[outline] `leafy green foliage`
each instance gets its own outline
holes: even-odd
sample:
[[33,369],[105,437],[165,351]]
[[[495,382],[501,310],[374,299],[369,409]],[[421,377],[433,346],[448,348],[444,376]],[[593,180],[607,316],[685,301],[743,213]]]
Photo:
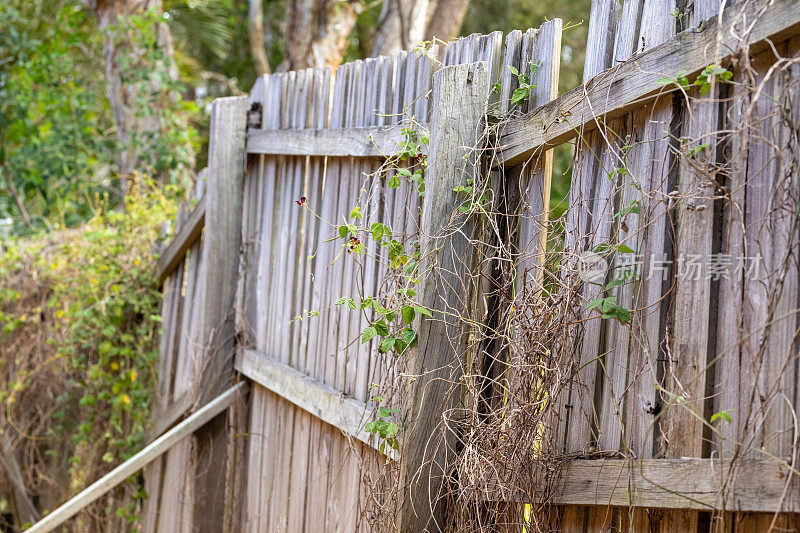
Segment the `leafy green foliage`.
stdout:
[[[713,83],[726,83],[730,81],[733,75],[733,72],[725,68],[713,64],[707,66],[703,69],[695,80],[693,85],[699,87],[701,95],[705,96],[710,90]],[[673,76],[663,76],[658,81],[659,85],[670,86],[685,90],[689,89],[691,85],[685,71],[681,71]]]
[[[14,361],[14,351],[2,349],[2,360],[11,375],[7,382],[0,382],[0,403],[19,422],[31,418],[16,414],[16,409],[29,409],[33,401],[41,411],[42,422],[24,431],[48,461],[32,466],[54,477],[61,476],[68,465],[69,487],[85,486],[140,449],[148,426],[157,376],[160,289],[154,277],[155,247],[163,223],[175,215],[176,202],[149,181],[137,178],[126,198],[124,211],[102,209],[85,225],[52,238],[44,236],[9,241],[0,256],[0,271],[2,303],[0,347],[13,346],[15,342],[38,343],[35,358]],[[40,280],[46,290],[37,309],[23,310],[20,301],[20,278],[27,287],[32,279]],[[134,521],[133,509],[123,505],[117,511]],[[143,491],[136,490],[133,498],[145,497]],[[38,391],[43,389],[51,392],[44,398]],[[63,465],[61,472],[48,470]],[[34,321],[36,327],[24,328]]]
[[668,86],[673,86],[676,88],[680,88],[687,89],[690,87],[690,83],[688,79],[685,71],[680,71],[674,76],[663,76],[656,82],[660,85],[670,87]]
[[617,305],[615,296],[611,295],[606,297],[590,301],[587,307],[587,311],[596,308],[601,312],[601,318],[606,319],[617,319],[619,322],[624,324],[630,321],[631,317],[630,311],[627,308]]
[[[518,69],[511,65],[506,66],[518,79],[518,86],[512,94],[510,101],[510,105],[519,105],[528,99],[531,90],[537,86],[536,84],[531,84],[528,75],[519,72]],[[530,64],[532,76],[538,69],[538,63],[534,64],[532,61]]]
[[[198,105],[181,97],[185,87],[169,75],[169,62],[157,40],[157,24],[164,20],[153,11],[135,14],[112,25],[105,36],[98,32],[93,14],[70,0],[43,1],[8,0],[0,6],[0,91],[0,191],[0,217],[11,217],[15,222],[14,233],[31,233],[43,228],[71,227],[86,221],[105,203],[117,204],[122,198],[116,164],[118,151],[130,150],[143,155],[138,170],[159,177],[165,183],[180,183],[186,188],[198,140],[194,129],[185,125],[202,114]],[[155,130],[136,133],[122,144],[115,133],[115,125],[109,103],[103,46],[105,37],[119,52],[119,63],[124,71],[124,82],[137,89],[134,106],[137,116],[158,120],[159,127]]]
[[731,424],[733,420],[731,413],[732,412],[728,410],[724,410],[713,414],[710,419],[710,423],[712,424],[718,420],[724,420],[726,423]]
[[[398,450],[399,444],[397,437],[400,430],[399,424],[392,420],[392,416],[400,411],[399,409],[390,409],[381,405],[377,411],[378,416],[377,420],[369,422],[364,426],[364,431],[376,435],[380,439],[379,449],[381,453],[386,453],[387,447],[394,450]],[[374,397],[369,402],[379,403],[385,400],[383,397]]]
[[[420,196],[424,196],[425,190],[425,176],[427,169],[427,155],[424,149],[429,143],[429,136],[427,132],[421,133],[412,127],[406,127],[401,130],[403,139],[398,146],[399,150],[395,160],[389,160],[390,165],[394,170],[386,184],[390,189],[399,187],[401,178],[406,178],[414,183]],[[401,166],[400,162],[409,163],[409,167]]]
[[700,87],[701,95],[706,95],[710,90],[713,83],[725,83],[730,81],[733,75],[733,72],[725,68],[713,64],[706,67],[698,76],[694,83],[695,85]]
[[93,19],[80,6],[65,2],[26,2],[12,0],[0,4],[0,104],[0,187],[17,194],[31,220],[32,228],[24,228],[24,216],[11,194],[0,194],[0,217],[8,216],[15,220],[17,230],[45,227],[49,218],[73,225],[92,216],[97,195],[110,189],[112,180],[110,169],[114,159],[113,120],[107,103],[105,77],[98,65],[102,65],[102,43],[93,30]]

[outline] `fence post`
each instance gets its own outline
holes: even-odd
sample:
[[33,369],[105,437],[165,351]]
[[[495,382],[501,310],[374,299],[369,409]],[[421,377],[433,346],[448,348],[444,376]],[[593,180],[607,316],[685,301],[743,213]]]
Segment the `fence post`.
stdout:
[[488,69],[486,62],[445,67],[436,72],[434,81],[428,174],[421,226],[421,242],[424,261],[420,292],[421,304],[433,311],[433,318],[420,317],[418,346],[412,353],[408,365],[410,403],[404,417],[406,426],[401,468],[401,484],[405,489],[400,509],[400,530],[406,532],[444,530],[447,517],[445,497],[448,489],[446,480],[457,435],[442,422],[447,409],[458,407],[461,400],[459,384],[462,374],[462,361],[467,349],[466,327],[452,315],[468,311],[471,289],[472,249],[468,240],[472,226],[468,220],[454,218],[460,200],[452,189],[477,176],[477,150],[470,150],[478,144],[487,100]]
[[[202,373],[195,389],[199,405],[203,405],[229,387],[234,374],[233,365],[235,329],[233,310],[236,282],[238,274],[241,233],[242,190],[245,149],[245,132],[248,97],[217,98],[213,103],[210,120],[209,155],[206,191],[206,211],[202,253],[203,274],[197,285],[205,290],[204,303],[199,317],[198,338],[205,342]],[[200,531],[222,531],[226,505],[231,505],[226,496],[229,463],[227,459],[228,441],[226,414],[222,413],[197,434],[197,455],[194,467],[194,529]]]

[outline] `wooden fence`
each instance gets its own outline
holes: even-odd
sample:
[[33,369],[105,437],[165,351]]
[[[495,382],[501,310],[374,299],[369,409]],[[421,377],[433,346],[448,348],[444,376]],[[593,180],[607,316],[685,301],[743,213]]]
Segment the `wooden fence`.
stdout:
[[[524,191],[515,246],[527,251],[515,265],[517,275],[542,290],[545,263],[554,248],[577,254],[625,245],[646,265],[660,260],[657,272],[617,286],[583,283],[573,303],[575,318],[569,343],[577,357],[556,370],[572,377],[565,390],[553,394],[547,453],[568,458],[547,474],[552,527],[565,531],[697,531],[711,528],[742,531],[791,530],[800,511],[800,482],[796,471],[800,366],[797,358],[798,302],[798,143],[800,3],[787,0],[736,3],[720,11],[720,0],[697,0],[688,7],[665,1],[593,0],[583,85],[557,97],[561,20],[524,33],[473,35],[442,47],[344,64],[336,70],[314,69],[263,76],[248,97],[217,100],[213,108],[209,167],[195,206],[182,209],[159,265],[164,292],[159,401],[153,434],[158,435],[244,377],[252,383],[251,394],[194,435],[183,439],[144,470],[148,495],[143,522],[147,531],[372,531],[380,511],[367,483],[381,474],[381,462],[400,460],[400,495],[388,506],[402,531],[445,530],[454,511],[440,495],[454,459],[455,435],[441,430],[442,413],[453,400],[444,384],[464,383],[462,355],[470,350],[467,340],[454,342],[462,326],[443,313],[434,320],[417,319],[418,343],[405,367],[378,351],[377,339],[362,344],[356,340],[369,321],[335,302],[342,296],[380,295],[387,268],[365,262],[362,268],[338,246],[324,243],[339,234],[324,222],[344,217],[361,201],[364,221],[385,223],[402,236],[418,235],[422,250],[437,250],[436,261],[422,270],[418,298],[428,309],[465,313],[487,304],[474,295],[492,274],[476,275],[471,226],[444,232],[458,206],[452,189],[483,172],[499,192],[512,179]],[[395,189],[373,173],[400,148],[403,124],[421,123],[430,133],[425,202],[406,179]],[[404,409],[403,447],[385,456],[363,425],[374,418],[371,385],[402,382],[404,394],[387,401]],[[564,231],[547,234],[553,147],[576,141]],[[764,258],[763,277],[729,276],[679,276],[687,257]],[[632,313],[630,321],[601,319],[586,303],[607,296]],[[537,496],[507,489],[497,478],[481,498],[516,506]],[[708,96],[691,84],[710,64],[730,67],[734,78],[711,83]],[[509,104],[519,81],[510,66],[531,77],[531,95],[520,107]],[[494,139],[484,136],[488,113],[505,119]],[[491,514],[486,530],[523,530]],[[706,145],[719,146],[700,166],[694,162]],[[366,254],[386,254],[367,238]],[[446,442],[427,447],[436,433]]]

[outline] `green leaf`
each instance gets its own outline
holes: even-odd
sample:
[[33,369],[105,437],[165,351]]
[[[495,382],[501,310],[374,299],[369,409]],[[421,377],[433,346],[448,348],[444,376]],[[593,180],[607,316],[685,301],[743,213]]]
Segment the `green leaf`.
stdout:
[[619,217],[623,217],[630,213],[640,214],[640,208],[637,201],[633,201],[630,205],[614,215],[614,218]]
[[353,310],[357,309],[357,304],[354,299],[351,298],[346,300],[348,301],[346,302],[348,307]]
[[635,250],[634,250],[626,245],[622,244],[620,244],[617,249],[621,252],[624,253],[636,253]]
[[353,219],[359,219],[359,220],[363,219],[363,217],[360,211],[360,206],[356,206],[351,212],[350,214],[350,218]]
[[593,309],[599,306],[603,303],[604,299],[596,299],[589,302],[586,309],[589,310]]
[[348,299],[346,297],[342,297],[336,301],[336,305],[342,305],[346,303]]
[[338,230],[339,236],[343,239],[347,237],[348,233],[348,226],[346,225],[341,225],[343,226],[339,226]]
[[516,68],[512,65],[508,65],[507,67],[510,72],[516,76],[519,76],[519,72],[517,68]]
[[367,326],[363,331],[361,336],[361,340],[362,344],[367,342],[373,338],[378,334],[376,327],[372,326]]
[[624,284],[627,280],[628,279],[622,278],[615,278],[607,284],[604,288],[606,290],[610,290],[620,285]]
[[402,176],[409,177],[413,174],[411,172],[408,168],[404,168],[402,167],[397,169],[397,173]]
[[405,340],[404,340],[400,338],[396,338],[395,340],[394,347],[395,351],[399,354],[402,354],[405,350],[407,344],[406,344]]
[[378,222],[374,222],[371,227],[371,234],[374,240],[381,241],[384,234],[384,225]]
[[731,414],[727,411],[721,411],[712,415],[710,422],[713,424],[716,420],[721,419],[725,421],[729,424],[732,423],[732,418]]
[[386,337],[381,342],[378,349],[379,353],[385,353],[392,349],[395,345],[397,339],[394,337]]
[[406,324],[411,324],[413,321],[416,313],[414,307],[408,305],[404,305],[401,311],[401,315],[403,320]]
[[410,328],[406,328],[403,332],[403,340],[408,348],[412,349],[416,346],[418,339],[417,334],[414,330]]
[[414,308],[416,312],[432,318],[432,315],[430,311],[426,308],[422,306],[415,306]]
[[373,324],[378,334],[383,337],[384,336],[388,335],[389,331],[389,330],[388,326],[384,320],[381,320]]
[[370,433],[374,433],[375,429],[375,422],[373,421],[368,423],[364,426],[364,431]]
[[388,408],[384,407],[380,407],[379,410],[379,416],[382,418],[387,417],[390,415],[389,410]]
[[516,89],[513,93],[511,99],[511,104],[514,105],[522,102],[527,99],[528,95],[528,89],[520,87]]
[[607,310],[609,311],[605,311],[601,318],[606,319],[616,319],[622,323],[626,323],[630,321],[631,316],[629,310],[620,306],[614,305]]
[[387,183],[387,185],[390,189],[394,189],[399,187],[401,182],[398,174],[393,174],[389,179]]
[[396,436],[399,430],[399,426],[395,423],[391,422],[387,428],[385,433],[389,436]]

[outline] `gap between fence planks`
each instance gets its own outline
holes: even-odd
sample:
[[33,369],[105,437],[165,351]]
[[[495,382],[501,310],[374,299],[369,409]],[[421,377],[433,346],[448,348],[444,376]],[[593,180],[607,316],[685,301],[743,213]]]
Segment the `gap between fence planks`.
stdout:
[[[767,458],[730,460],[691,458],[675,459],[649,459],[638,461],[619,459],[591,460],[571,460],[549,475],[556,476],[550,498],[551,503],[562,505],[638,507],[656,509],[683,509],[764,512],[800,512],[800,478],[795,475],[789,477],[789,471],[776,460]],[[488,500],[528,502],[533,500],[532,496],[519,493],[510,494],[491,488],[487,493]]]
[[180,264],[184,261],[186,252],[200,237],[202,233],[205,221],[206,203],[206,198],[204,194],[198,202],[191,214],[187,217],[186,221],[171,242],[161,254],[156,265],[156,277],[159,283],[163,283],[166,277]]
[[[236,368],[241,374],[346,434],[378,449],[380,443],[363,430],[365,423],[370,419],[371,410],[365,403],[344,395],[332,387],[297,370],[290,366],[275,360],[255,350],[244,350],[236,360]],[[396,454],[391,452],[390,457],[396,458]]]
[[392,127],[378,126],[341,128],[343,129],[308,129],[250,130],[247,135],[247,154],[254,154],[347,157],[379,157],[397,155],[403,138],[401,124]]
[[167,451],[174,445],[203,426],[233,404],[247,390],[248,382],[240,382],[204,406],[184,421],[148,445],[139,452],[53,511],[26,531],[33,533],[45,533],[53,530],[124,481],[129,477]]
[[[729,7],[722,14],[721,22],[715,18],[682,32],[662,44],[642,53],[634,55],[627,61],[601,72],[584,84],[526,115],[509,121],[500,140],[496,163],[510,165],[521,163],[543,148],[557,146],[580,135],[582,129],[590,129],[594,120],[606,120],[621,116],[638,107],[645,101],[674,90],[660,80],[666,76],[675,76],[681,71],[691,78],[709,65],[719,37],[720,60],[725,61],[748,45],[754,51],[768,47],[767,39],[777,42],[796,34],[800,25],[800,3],[792,0],[780,0],[767,7],[751,2]],[[745,37],[738,34],[743,32],[742,21],[746,22],[749,31]]]

